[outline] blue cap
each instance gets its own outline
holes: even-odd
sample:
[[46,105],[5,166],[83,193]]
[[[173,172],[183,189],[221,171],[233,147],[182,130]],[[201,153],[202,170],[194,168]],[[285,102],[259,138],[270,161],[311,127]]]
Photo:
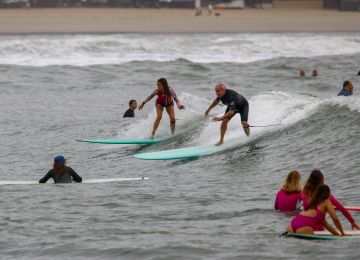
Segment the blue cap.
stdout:
[[54,163],[56,163],[64,165],[66,160],[64,157],[65,156],[59,155],[54,158]]

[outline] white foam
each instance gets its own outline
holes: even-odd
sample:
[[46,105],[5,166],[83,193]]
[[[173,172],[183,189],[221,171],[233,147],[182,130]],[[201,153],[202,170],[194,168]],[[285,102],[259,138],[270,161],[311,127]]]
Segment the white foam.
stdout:
[[294,33],[292,34],[213,34],[149,35],[126,34],[106,35],[54,35],[20,36],[0,36],[0,64],[7,64],[37,66],[60,65],[66,65],[83,66],[101,64],[119,64],[132,61],[143,61],[147,60],[160,61],[171,61],[182,58],[193,62],[204,63],[231,62],[244,63],[281,57],[310,57],[327,55],[350,54],[359,53],[360,34],[326,34]]
[[360,112],[360,97],[358,96],[352,96],[348,97],[341,96],[337,97],[334,97],[328,100],[327,99],[327,103],[338,106],[345,106],[351,111],[353,111]]

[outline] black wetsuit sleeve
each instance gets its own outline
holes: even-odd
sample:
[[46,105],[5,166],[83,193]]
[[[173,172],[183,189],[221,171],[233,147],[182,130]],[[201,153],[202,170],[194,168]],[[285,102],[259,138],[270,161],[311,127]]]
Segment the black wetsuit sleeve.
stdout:
[[73,169],[69,167],[70,173],[72,177],[75,182],[82,182],[82,179]]
[[47,174],[41,179],[40,178],[39,183],[45,183],[51,178],[53,178],[53,170],[49,170]]
[[127,117],[134,117],[134,111],[130,109],[128,109],[124,114],[123,116],[124,118]]

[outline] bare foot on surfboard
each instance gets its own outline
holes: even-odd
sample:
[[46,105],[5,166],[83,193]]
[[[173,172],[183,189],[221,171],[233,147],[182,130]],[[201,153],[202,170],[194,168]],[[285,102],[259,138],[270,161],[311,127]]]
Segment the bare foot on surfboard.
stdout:
[[150,139],[154,139],[155,137],[156,136],[152,135],[151,134]]
[[224,142],[223,141],[219,141],[219,142],[215,144],[215,146],[219,146],[223,144]]

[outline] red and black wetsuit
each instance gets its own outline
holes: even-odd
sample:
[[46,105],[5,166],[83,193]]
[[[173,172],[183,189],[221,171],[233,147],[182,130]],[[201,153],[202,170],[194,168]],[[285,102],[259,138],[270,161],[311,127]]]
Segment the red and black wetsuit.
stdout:
[[145,104],[146,102],[150,101],[153,97],[157,95],[157,97],[155,105],[160,105],[163,107],[169,107],[174,105],[174,99],[177,104],[179,101],[175,92],[172,88],[169,88],[171,94],[170,96],[165,92],[157,90],[153,91],[153,93],[148,97],[146,99],[143,103]]

